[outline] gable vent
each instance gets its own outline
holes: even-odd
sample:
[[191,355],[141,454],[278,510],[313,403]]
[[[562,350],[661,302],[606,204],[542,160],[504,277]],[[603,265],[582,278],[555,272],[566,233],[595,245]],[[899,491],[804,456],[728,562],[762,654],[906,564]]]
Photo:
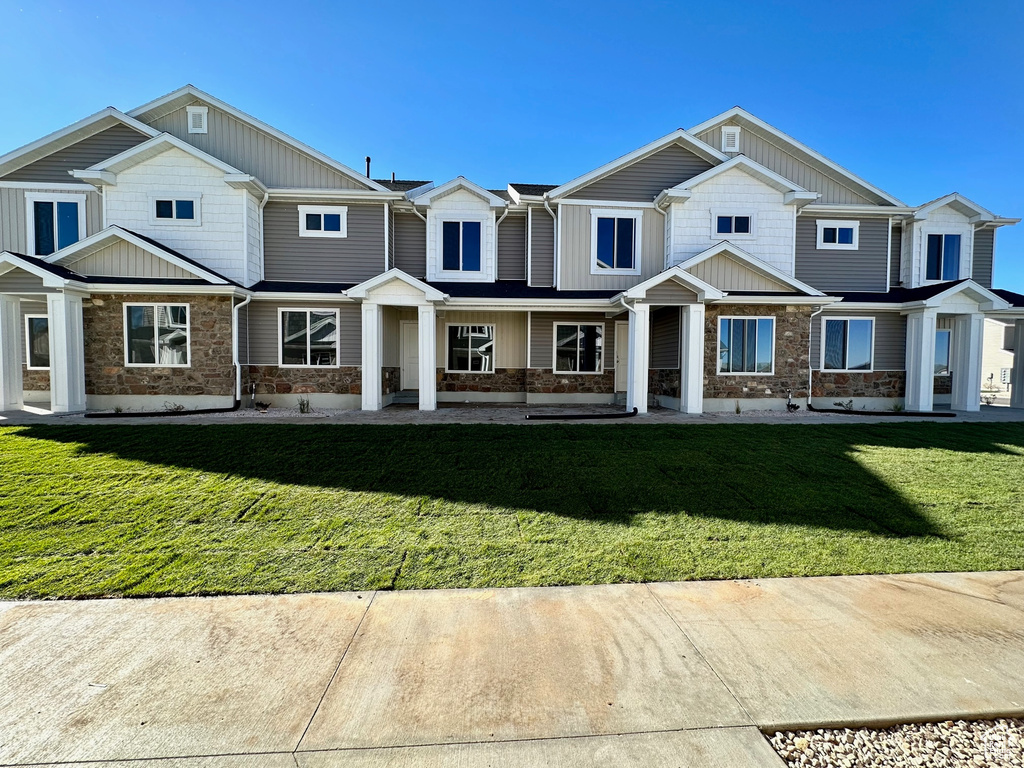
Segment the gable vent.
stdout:
[[208,133],[208,107],[202,106],[191,106],[186,108],[188,121],[188,133],[193,134],[204,134]]
[[722,142],[721,151],[728,153],[738,153],[740,150],[739,142],[740,130],[739,126],[722,126]]

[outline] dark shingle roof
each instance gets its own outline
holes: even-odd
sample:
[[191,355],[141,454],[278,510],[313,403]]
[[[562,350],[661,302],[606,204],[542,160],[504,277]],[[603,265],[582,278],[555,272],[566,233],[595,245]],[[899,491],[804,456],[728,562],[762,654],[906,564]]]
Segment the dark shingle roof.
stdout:
[[340,293],[353,287],[357,284],[355,283],[300,282],[288,281],[271,281],[263,280],[251,286],[250,290],[257,292],[314,293]]
[[46,261],[37,257],[30,256],[12,251],[7,251],[12,255],[24,260],[33,265],[41,268],[62,279],[80,281],[84,282],[88,279],[85,276],[61,266]]
[[541,196],[547,192],[558,187],[560,185],[533,184],[522,183],[513,183],[509,185],[522,195]]
[[993,289],[993,292],[1001,298],[1009,302],[1015,307],[1024,307],[1024,294],[1017,293],[1002,289]]
[[899,287],[892,288],[887,292],[848,292],[830,291],[827,295],[840,297],[847,301],[856,302],[879,303],[901,303],[926,300],[966,281],[960,280],[923,286],[911,289]]
[[508,299],[516,298],[529,299],[607,299],[621,292],[621,290],[599,290],[559,291],[552,287],[529,287],[526,281],[499,281],[494,283],[433,282],[429,284],[436,289],[453,297],[462,298],[485,298]]
[[374,179],[375,182],[387,188],[392,191],[405,192],[422,186],[431,183],[430,181],[402,180],[397,180],[393,181],[389,179]]

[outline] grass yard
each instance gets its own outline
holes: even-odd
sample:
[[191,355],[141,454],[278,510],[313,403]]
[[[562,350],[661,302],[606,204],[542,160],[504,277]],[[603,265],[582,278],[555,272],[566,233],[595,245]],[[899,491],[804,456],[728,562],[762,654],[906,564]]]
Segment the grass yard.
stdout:
[[0,598],[166,595],[543,585],[716,578],[1024,568],[1024,424],[893,423],[880,425],[639,425],[409,426],[251,425],[37,426],[0,429]]

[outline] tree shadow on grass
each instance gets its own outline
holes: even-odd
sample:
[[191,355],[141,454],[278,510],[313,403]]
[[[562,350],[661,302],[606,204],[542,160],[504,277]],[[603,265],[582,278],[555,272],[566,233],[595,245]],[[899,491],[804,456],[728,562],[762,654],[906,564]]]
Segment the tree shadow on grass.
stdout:
[[272,424],[75,426],[36,425],[16,430],[19,437],[78,445],[84,453],[296,486],[422,497],[503,509],[532,510],[600,524],[626,526],[643,514],[681,514],[757,524],[794,525],[897,537],[943,536],[942,532],[898,489],[883,481],[855,458],[862,446],[1008,454],[1004,444],[1024,448],[1024,426],[1009,424],[948,425],[920,423],[872,425],[535,425],[276,425]]

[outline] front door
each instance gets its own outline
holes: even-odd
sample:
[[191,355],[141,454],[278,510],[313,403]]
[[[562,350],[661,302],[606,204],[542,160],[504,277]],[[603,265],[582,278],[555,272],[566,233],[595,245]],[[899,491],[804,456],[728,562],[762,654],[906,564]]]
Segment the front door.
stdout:
[[629,344],[628,322],[617,321],[615,325],[615,349],[614,353],[615,375],[615,392],[627,392],[628,376],[628,366]]
[[403,321],[401,325],[402,331],[401,337],[402,347],[401,385],[403,390],[419,390],[418,378],[419,372],[418,347],[418,323],[411,321]]

